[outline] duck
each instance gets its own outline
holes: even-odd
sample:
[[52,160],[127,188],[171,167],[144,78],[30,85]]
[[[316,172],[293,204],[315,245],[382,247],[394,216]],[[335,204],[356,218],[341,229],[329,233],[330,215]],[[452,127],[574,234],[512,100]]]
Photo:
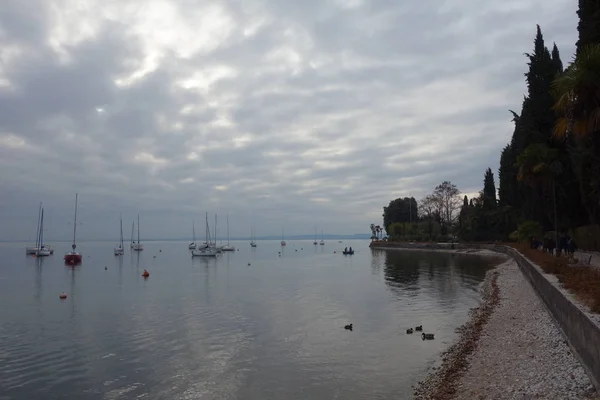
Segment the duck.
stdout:
[[353,324],[347,324],[349,325],[345,325],[344,328],[344,329],[352,331],[353,329]]
[[422,335],[421,335],[423,340],[433,340],[434,338],[434,334],[432,333],[422,333]]
[[413,328],[410,328],[406,330],[407,335],[408,334],[412,334],[413,332]]
[[415,331],[421,331],[423,330],[422,325],[417,326],[415,327]]

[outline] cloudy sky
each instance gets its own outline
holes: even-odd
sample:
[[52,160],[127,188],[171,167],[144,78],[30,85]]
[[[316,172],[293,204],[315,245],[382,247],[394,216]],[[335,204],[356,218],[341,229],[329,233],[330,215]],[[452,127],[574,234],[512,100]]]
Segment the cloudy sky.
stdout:
[[230,215],[232,235],[248,235],[252,225],[257,225],[257,235],[277,234],[283,225],[289,234],[311,233],[316,226],[328,233],[366,232],[370,222],[381,222],[382,206],[398,196],[424,196],[441,180],[451,180],[466,194],[481,190],[484,168],[498,169],[499,152],[513,133],[508,108],[518,110],[524,93],[525,52],[531,51],[536,23],[541,25],[548,45],[556,40],[564,62],[570,60],[576,38],[576,4],[571,0],[513,0],[490,2],[475,0],[219,0],[1,0],[0,15],[0,240],[34,238],[38,202],[45,202],[47,238],[68,238],[75,194],[79,192],[82,240],[116,236],[120,212],[128,225],[139,211],[143,235],[151,238],[189,236],[192,218],[201,221],[205,212]]

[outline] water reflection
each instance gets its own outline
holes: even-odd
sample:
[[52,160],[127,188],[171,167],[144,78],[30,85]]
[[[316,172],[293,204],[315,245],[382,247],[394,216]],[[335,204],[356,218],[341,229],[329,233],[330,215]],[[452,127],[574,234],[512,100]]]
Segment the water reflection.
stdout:
[[372,252],[371,268],[373,273],[383,266],[384,279],[389,288],[400,297],[408,296],[411,291],[426,291],[430,297],[436,298],[439,304],[443,307],[447,303],[455,303],[455,299],[461,297],[465,290],[477,292],[478,288],[477,282],[483,279],[487,270],[500,262],[497,257],[482,257],[474,255],[469,255],[437,252],[399,251],[388,251],[383,250]]
[[386,251],[385,256],[384,273],[386,281],[391,285],[395,286],[399,285],[408,286],[416,286],[419,280],[420,272],[420,262],[422,257],[417,253],[397,251]]
[[35,303],[39,305],[41,301],[42,291],[42,277],[43,267],[45,259],[42,257],[37,257],[35,261],[35,286],[34,297]]

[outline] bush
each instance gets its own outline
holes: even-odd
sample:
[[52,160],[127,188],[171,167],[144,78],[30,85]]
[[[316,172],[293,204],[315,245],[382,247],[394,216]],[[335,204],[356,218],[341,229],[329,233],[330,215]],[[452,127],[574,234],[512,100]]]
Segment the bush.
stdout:
[[517,230],[510,235],[511,240],[515,240],[521,243],[525,243],[529,241],[532,236],[539,238],[541,238],[543,230],[541,226],[538,222],[532,221],[525,221],[518,226]]
[[564,288],[575,294],[579,299],[590,307],[593,312],[600,313],[600,271],[593,268],[585,267],[581,267],[570,265],[568,257],[556,257],[532,248],[525,244],[521,244],[512,246],[542,268],[545,272],[555,275],[562,284]]

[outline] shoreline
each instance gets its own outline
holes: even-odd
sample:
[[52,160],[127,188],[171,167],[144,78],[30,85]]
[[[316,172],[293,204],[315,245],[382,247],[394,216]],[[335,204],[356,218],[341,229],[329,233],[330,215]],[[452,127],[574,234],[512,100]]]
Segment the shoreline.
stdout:
[[407,247],[370,247],[374,250],[396,251],[419,252],[435,252],[440,253],[463,254],[467,255],[490,256],[497,257],[506,259],[511,258],[505,254],[485,249],[462,248],[458,249],[442,248],[429,248],[417,247],[413,248]]
[[[441,355],[442,363],[440,367],[431,369],[426,378],[417,385],[413,397],[418,400],[485,399],[525,399],[532,398],[557,399],[598,399],[592,383],[575,357],[543,304],[520,270],[515,260],[511,258],[487,272],[481,288],[482,302],[478,307],[471,309],[469,320],[457,330],[460,338]],[[400,250],[413,250],[404,248],[393,248]],[[429,249],[417,249],[421,251],[432,251]]]

